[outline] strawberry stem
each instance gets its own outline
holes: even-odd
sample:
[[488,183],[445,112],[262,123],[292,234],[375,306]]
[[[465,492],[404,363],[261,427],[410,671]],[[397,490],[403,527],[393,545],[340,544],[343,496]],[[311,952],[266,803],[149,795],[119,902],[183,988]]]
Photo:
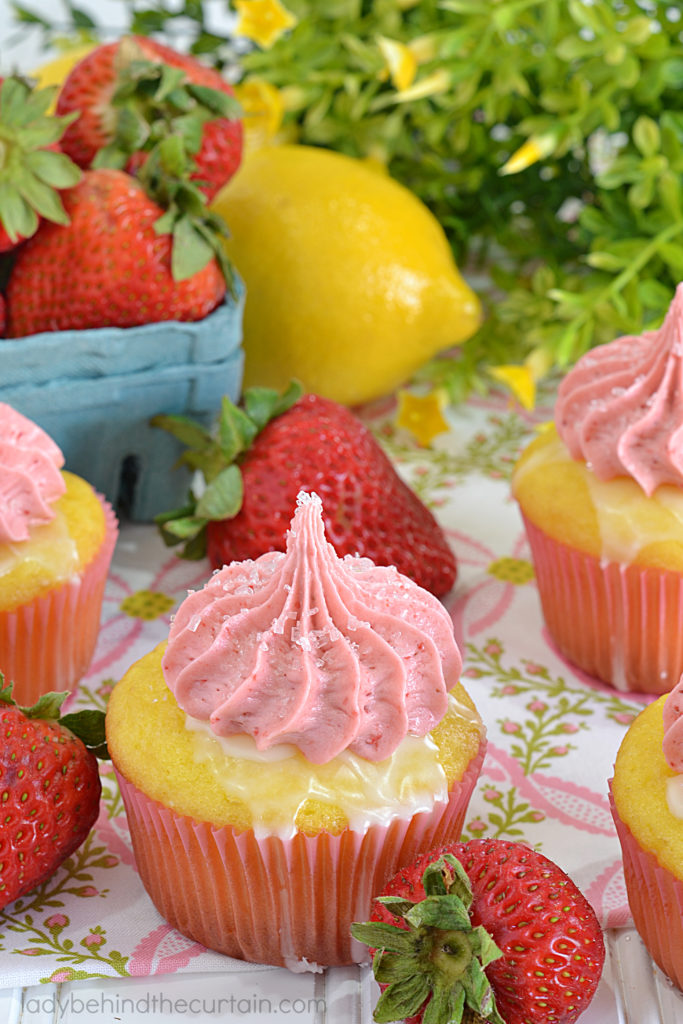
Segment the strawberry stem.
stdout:
[[377,900],[395,917],[396,925],[382,921],[351,924],[352,935],[376,950],[373,959],[373,970],[376,980],[385,987],[375,1009],[374,1018],[377,1023],[401,1020],[425,1008],[425,1018],[434,1024],[505,1024],[496,1007],[494,994],[485,973],[485,967],[503,954],[484,927],[472,927],[469,912],[473,898],[469,879],[460,861],[451,854],[445,854],[428,866],[421,879],[426,898],[416,903],[397,897],[381,897]]
[[263,387],[245,388],[242,409],[223,396],[220,416],[214,434],[186,416],[160,414],[151,419],[151,426],[164,429],[188,447],[178,461],[201,474],[205,486],[200,498],[190,491],[186,505],[154,517],[166,546],[184,544],[179,556],[188,559],[200,559],[206,554],[206,526],[208,522],[233,518],[241,509],[243,497],[242,481],[239,465],[241,459],[266,424],[288,410],[302,395],[303,389],[298,381],[292,381],[283,393]]

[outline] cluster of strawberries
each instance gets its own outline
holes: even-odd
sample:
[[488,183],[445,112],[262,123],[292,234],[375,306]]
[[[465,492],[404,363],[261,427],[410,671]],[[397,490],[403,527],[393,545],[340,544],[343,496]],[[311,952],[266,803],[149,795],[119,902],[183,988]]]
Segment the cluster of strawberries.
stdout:
[[0,86],[0,117],[3,129],[0,150],[0,253],[5,253],[0,270],[0,336],[22,337],[36,332],[109,326],[124,327],[161,320],[198,320],[211,313],[232,286],[231,270],[221,243],[227,227],[207,205],[238,167],[242,156],[242,125],[232,88],[219,73],[192,58],[146,37],[128,36],[114,43],[101,45],[76,64],[60,89],[34,89],[23,79],[9,76]]

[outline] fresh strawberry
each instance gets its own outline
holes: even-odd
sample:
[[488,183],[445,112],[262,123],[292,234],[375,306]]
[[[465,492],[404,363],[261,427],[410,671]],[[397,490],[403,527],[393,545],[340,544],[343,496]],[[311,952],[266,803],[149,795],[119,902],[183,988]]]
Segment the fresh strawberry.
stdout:
[[61,117],[50,116],[47,112],[57,89],[34,90],[24,79],[14,76],[0,79],[0,253],[9,251],[36,232],[41,217],[64,225],[68,219],[60,198],[59,190],[72,186],[79,180],[81,172],[71,160],[61,152],[57,143],[66,127],[76,115]]
[[60,708],[67,694],[48,693],[32,708],[20,708],[12,698],[12,683],[6,685],[0,672],[0,728],[3,732],[0,753],[0,909],[34,888],[53,874],[62,862],[81,845],[98,817],[101,787],[96,753],[104,756],[104,714],[94,710],[59,717]]
[[373,948],[373,971],[383,991],[374,1014],[377,1021],[428,1020],[433,1024],[572,1024],[588,1006],[599,984],[605,953],[602,932],[592,907],[569,877],[557,865],[533,849],[510,841],[482,839],[453,843],[424,855],[392,878],[377,899],[371,922],[351,925],[352,935]]
[[[80,182],[62,195],[70,223],[65,226],[44,222],[36,234],[19,249],[7,286],[8,336],[15,337],[38,332],[108,326],[127,327],[152,321],[201,319],[217,306],[225,294],[226,284],[218,259],[204,237],[201,203],[197,209],[199,258],[195,263],[192,242],[193,212],[181,219],[175,202],[167,212],[148,196],[140,183],[121,170],[104,169],[87,171]],[[179,234],[180,244],[173,244],[175,215],[187,226]],[[190,206],[197,198],[190,194]],[[189,257],[188,266],[181,262]]]
[[[67,128],[61,146],[81,168],[104,164],[134,170],[140,163],[140,152],[147,151],[166,133],[182,137],[195,163],[193,177],[209,201],[235,172],[241,160],[243,132],[232,87],[217,71],[152,39],[140,36],[125,36],[119,41],[97,47],[82,59],[68,75],[59,93],[56,111],[60,114],[79,112],[80,116]],[[176,69],[177,74],[169,75],[169,69]]]
[[439,597],[452,587],[456,577],[456,558],[435,518],[400,477],[368,429],[347,408],[311,393],[301,397],[301,388],[293,385],[283,396],[264,388],[246,389],[243,410],[224,399],[217,437],[183,417],[159,416],[152,420],[191,447],[181,459],[203,473],[208,486],[197,502],[193,498],[185,508],[156,517],[167,544],[186,542],[185,557],[200,557],[206,552],[214,569],[230,561],[255,558],[269,550],[286,550],[286,536],[300,490],[318,493],[322,501],[326,535],[339,555],[356,554],[370,558],[378,565],[391,565]]

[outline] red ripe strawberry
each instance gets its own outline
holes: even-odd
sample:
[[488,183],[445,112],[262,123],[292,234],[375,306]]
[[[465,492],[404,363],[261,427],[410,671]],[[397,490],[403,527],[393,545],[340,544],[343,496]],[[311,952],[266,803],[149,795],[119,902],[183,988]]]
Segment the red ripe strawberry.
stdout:
[[203,472],[209,487],[196,503],[156,518],[167,544],[187,541],[186,557],[202,557],[205,533],[210,563],[215,569],[231,561],[255,558],[267,551],[286,549],[286,536],[300,490],[318,493],[322,501],[326,535],[339,555],[356,554],[370,558],[378,565],[392,565],[438,597],[450,590],[456,578],[456,558],[435,518],[399,476],[371,433],[348,408],[313,394],[302,396],[300,387],[292,386],[283,398],[265,388],[246,389],[243,411],[224,399],[217,439],[183,417],[161,416],[152,420],[192,447],[182,460]]
[[[18,251],[7,288],[9,337],[24,336],[35,332],[109,326],[126,327],[154,321],[175,320],[188,321],[201,319],[217,306],[226,292],[225,280],[216,258],[211,258],[202,269],[190,275],[175,275],[172,260],[172,235],[155,229],[165,211],[148,196],[139,182],[120,170],[104,169],[86,171],[80,183],[62,195],[71,222],[66,226],[46,222]],[[182,245],[180,255],[189,255],[188,244]]]
[[393,877],[378,898],[371,922],[351,925],[352,935],[374,949],[373,971],[383,990],[374,1015],[377,1021],[429,1019],[432,1024],[475,1022],[495,1024],[572,1024],[588,1006],[598,986],[604,962],[604,938],[592,907],[568,876],[552,861],[530,848],[510,841],[480,839],[450,844],[421,857]]
[[80,170],[59,150],[58,141],[66,126],[76,115],[60,118],[47,114],[56,89],[33,90],[22,78],[13,76],[0,80],[0,121],[2,125],[0,136],[0,253],[11,251],[22,241],[35,233],[42,218],[64,224],[68,221],[58,190],[72,186],[80,179]]
[[[101,789],[97,758],[90,746],[99,749],[103,741],[103,713],[94,711],[70,715],[59,720],[59,709],[67,694],[47,694],[31,709],[19,708],[11,697],[12,684],[5,686],[0,672],[0,839],[0,909],[51,876],[63,861],[81,845],[98,817]],[[77,736],[77,732],[85,736],[85,742]]]
[[[189,114],[203,110],[200,126],[189,130],[194,142],[189,147],[196,165],[193,176],[209,201],[236,171],[242,156],[243,131],[233,90],[219,72],[191,57],[146,37],[130,35],[114,43],[101,45],[87,55],[73,68],[61,87],[57,103],[57,114],[79,112],[80,116],[67,128],[61,146],[81,168],[90,168],[100,152],[111,147],[116,154],[108,164],[134,170],[140,163],[139,151],[150,147],[158,139],[160,131],[185,132]],[[183,74],[172,80],[161,73],[160,66],[177,69]],[[157,69],[159,89],[150,89],[150,63]],[[180,106],[173,103],[182,81],[190,84],[189,90],[184,89]],[[134,118],[136,125],[135,131],[130,130]]]

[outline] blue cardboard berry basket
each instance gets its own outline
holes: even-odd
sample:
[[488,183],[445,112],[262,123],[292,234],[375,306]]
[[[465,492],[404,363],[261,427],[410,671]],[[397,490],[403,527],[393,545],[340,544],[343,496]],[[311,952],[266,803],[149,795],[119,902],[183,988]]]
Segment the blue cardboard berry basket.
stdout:
[[112,503],[120,517],[143,523],[185,502],[191,481],[190,470],[175,465],[184,447],[166,432],[148,425],[151,417],[159,413],[185,414],[209,427],[218,414],[223,394],[236,401],[240,394],[243,368],[242,331],[244,288],[239,284],[236,300],[227,300],[205,319],[195,322],[159,322],[131,328],[107,328],[42,333],[12,340],[0,340],[0,398],[41,426],[63,450],[66,468],[87,480]]

